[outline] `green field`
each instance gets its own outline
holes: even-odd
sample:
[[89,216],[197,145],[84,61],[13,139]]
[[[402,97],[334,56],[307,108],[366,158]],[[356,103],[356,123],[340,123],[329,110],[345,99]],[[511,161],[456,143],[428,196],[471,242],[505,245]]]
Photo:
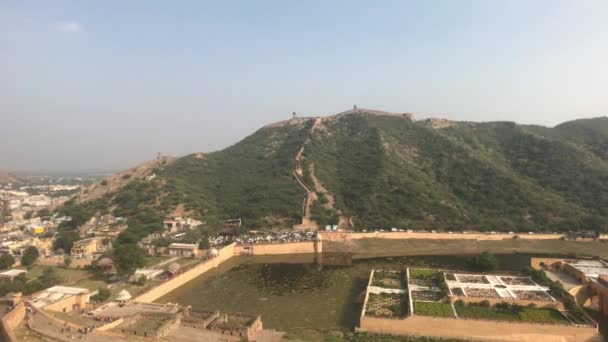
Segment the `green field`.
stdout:
[[31,278],[37,278],[41,276],[45,268],[50,268],[54,269],[56,274],[59,278],[59,284],[72,284],[82,279],[89,277],[90,275],[87,271],[80,269],[76,269],[63,267],[53,266],[48,266],[34,265],[28,270],[27,276]]
[[449,304],[438,302],[429,302],[413,301],[414,310],[414,314],[417,315],[433,316],[448,317],[454,317],[451,305]]

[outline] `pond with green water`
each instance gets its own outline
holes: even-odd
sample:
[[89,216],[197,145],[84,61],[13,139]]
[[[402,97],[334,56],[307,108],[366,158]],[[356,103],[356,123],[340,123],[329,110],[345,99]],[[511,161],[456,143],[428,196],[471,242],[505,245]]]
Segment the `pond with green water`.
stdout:
[[[261,315],[264,327],[283,331],[297,335],[304,331],[316,331],[322,333],[335,330],[352,331],[358,322],[365,290],[371,269],[403,269],[414,266],[438,268],[465,269],[467,256],[416,256],[366,259],[352,259],[348,256],[340,255],[336,256],[324,255],[322,265],[313,255],[284,255],[282,256],[243,256],[233,258],[219,267],[199,277],[159,299],[158,302],[175,302],[185,305],[190,305],[195,310],[219,310],[229,312],[239,312],[252,315]],[[522,254],[498,255],[502,271],[519,271],[530,264],[530,255]]]

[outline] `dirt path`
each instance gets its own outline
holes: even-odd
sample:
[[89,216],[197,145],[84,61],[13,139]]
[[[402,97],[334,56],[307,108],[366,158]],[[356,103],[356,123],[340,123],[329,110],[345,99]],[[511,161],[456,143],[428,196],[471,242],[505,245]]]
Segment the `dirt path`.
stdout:
[[327,199],[327,203],[322,206],[327,209],[333,209],[337,211],[339,215],[339,221],[338,225],[339,229],[345,230],[349,230],[351,226],[351,220],[339,210],[335,208],[335,199],[334,195],[325,188],[319,179],[315,176],[315,167],[314,163],[310,163],[310,174],[313,182],[314,188],[316,193],[323,193]]
[[295,157],[295,168],[292,173],[302,188],[306,191],[306,195],[303,201],[302,211],[303,211],[302,223],[293,227],[297,229],[317,229],[318,225],[313,221],[311,219],[311,209],[312,205],[317,198],[316,193],[309,188],[302,179],[303,173],[301,162],[304,151],[305,145],[309,143],[315,130],[321,123],[321,118],[316,118],[303,143]]

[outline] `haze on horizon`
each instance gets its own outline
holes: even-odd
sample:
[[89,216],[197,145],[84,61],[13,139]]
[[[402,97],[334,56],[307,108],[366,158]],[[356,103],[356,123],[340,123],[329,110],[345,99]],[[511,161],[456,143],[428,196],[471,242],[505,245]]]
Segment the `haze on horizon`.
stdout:
[[157,152],[177,156],[199,151],[212,151],[226,147],[268,123],[286,119],[295,111],[302,115],[328,115],[348,109],[353,106],[416,114],[416,118],[441,117],[455,120],[484,121],[504,120],[551,126],[571,119],[608,115],[608,1],[382,1],[377,3],[345,1],[228,1],[216,2],[186,1],[174,2],[122,1],[29,1],[5,0],[0,7],[0,170],[70,170],[123,169],[155,157]]

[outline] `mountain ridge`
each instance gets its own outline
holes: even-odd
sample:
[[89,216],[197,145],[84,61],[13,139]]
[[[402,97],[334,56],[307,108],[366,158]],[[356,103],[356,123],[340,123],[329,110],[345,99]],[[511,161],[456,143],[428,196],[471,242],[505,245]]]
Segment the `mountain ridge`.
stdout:
[[[365,109],[354,109],[325,117],[294,118],[265,126],[225,150],[202,154],[191,154],[174,160],[155,173],[155,179],[148,179],[151,173],[139,175],[122,186],[90,202],[82,201],[81,208],[91,207],[87,215],[109,210],[126,217],[136,216],[139,210],[151,210],[167,217],[176,213],[198,217],[217,228],[227,218],[243,218],[245,226],[252,228],[287,228],[304,225],[302,201],[308,196],[293,174],[297,167],[296,158],[301,148],[301,179],[314,193],[309,205],[310,227],[349,222],[357,229],[399,227],[454,230],[466,229],[523,231],[534,230],[605,230],[608,222],[608,142],[608,117],[568,121],[552,128],[508,122],[468,122],[439,119],[414,120],[410,113],[390,113]],[[306,138],[315,124],[317,128]]]

